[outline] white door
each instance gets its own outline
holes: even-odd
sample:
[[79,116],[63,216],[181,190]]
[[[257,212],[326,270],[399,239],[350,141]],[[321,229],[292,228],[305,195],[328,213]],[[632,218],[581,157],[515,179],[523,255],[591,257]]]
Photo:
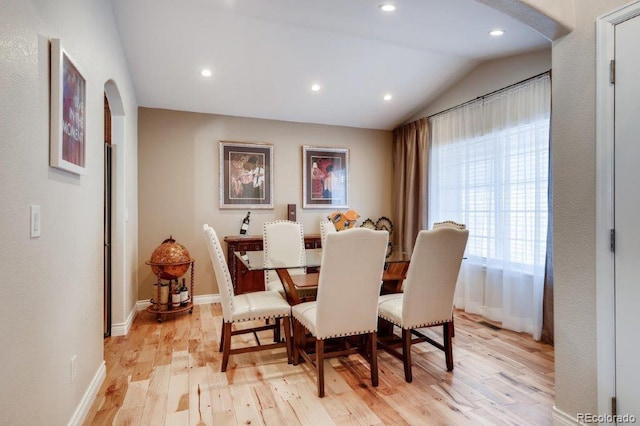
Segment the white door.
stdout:
[[614,213],[616,244],[615,253],[616,386],[617,415],[631,414],[640,420],[640,218],[640,16],[615,25],[615,139],[614,147],[615,165],[615,209]]

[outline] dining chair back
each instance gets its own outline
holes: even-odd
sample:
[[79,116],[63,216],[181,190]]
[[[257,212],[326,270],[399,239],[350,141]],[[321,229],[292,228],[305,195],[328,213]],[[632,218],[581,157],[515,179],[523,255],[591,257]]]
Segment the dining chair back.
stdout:
[[403,327],[411,328],[450,321],[452,317],[455,288],[468,236],[468,231],[447,227],[443,227],[428,231],[424,230],[419,232],[414,248],[404,284],[403,313]]
[[[286,348],[288,362],[291,361],[291,333],[290,320],[291,312],[290,305],[278,293],[270,291],[263,291],[234,295],[231,278],[217,234],[213,228],[205,224],[203,228],[207,245],[219,290],[223,314],[223,322],[220,337],[220,346],[219,351],[223,352],[221,371],[226,371],[230,355],[263,350],[270,350],[282,347]],[[232,336],[250,333],[256,336],[257,346],[247,346],[236,348],[231,347]],[[274,319],[275,323],[232,330],[232,325],[243,322]],[[256,333],[264,330],[273,330],[275,343],[263,345],[259,341]],[[280,341],[280,319],[284,322],[285,342]]]
[[363,228],[356,228],[347,231],[332,233],[327,236],[326,245],[323,250],[320,273],[318,281],[316,337],[323,339],[338,336],[367,333],[377,330],[377,308],[382,276],[384,269],[388,233],[383,231],[375,231]]
[[[456,284],[468,237],[468,230],[449,226],[442,226],[435,229],[419,231],[405,280],[403,293],[383,295],[379,300],[379,318],[402,329],[402,338],[398,341],[390,341],[380,342],[381,347],[403,361],[406,382],[412,382],[411,359],[411,345],[420,342],[428,342],[445,352],[447,371],[453,370],[453,303]],[[437,326],[443,325],[443,344],[417,331],[418,328]],[[394,349],[402,345],[402,354]],[[413,339],[411,335],[417,335],[419,339]]]
[[[328,339],[349,336],[366,335],[366,347],[359,351],[369,362],[372,386],[378,386],[377,349],[376,341],[378,296],[383,272],[389,233],[362,228],[358,228],[345,231],[328,234],[323,249],[316,301],[302,303],[292,307],[294,319],[294,340],[293,363],[297,364],[299,355],[315,365],[317,374],[317,384],[318,396],[324,397],[324,358],[343,356],[358,352],[358,348],[347,345],[342,349],[331,352],[325,352],[324,341]],[[310,354],[307,350],[305,328],[315,338],[315,352]]]
[[334,223],[326,219],[320,222],[320,228],[321,246],[324,247],[326,238],[329,233],[333,233],[337,232],[336,227],[335,229]]
[[[284,220],[278,220],[280,221],[266,222],[263,227],[263,238],[264,266],[274,266],[278,263],[289,265],[304,265],[306,261],[306,254],[305,250],[303,225],[301,223]],[[282,293],[285,292],[275,270],[265,270],[265,286],[267,290],[276,290]],[[289,275],[301,275],[306,273],[306,268],[289,269]]]
[[213,228],[205,224],[203,228],[205,234],[205,238],[213,267],[220,297],[223,314],[223,321],[231,322],[234,309],[234,292],[230,273],[224,257],[223,251],[216,233]]
[[462,230],[466,229],[466,225],[461,223],[458,223],[454,221],[450,220],[445,220],[447,221],[435,222],[433,225],[433,229],[435,229],[441,227],[451,227]]
[[[433,225],[433,229],[435,229],[443,227],[449,227],[462,230],[466,229],[466,225],[465,224],[456,222],[452,220],[445,220],[447,221],[435,222]],[[450,325],[452,337],[455,337],[455,331],[454,322],[452,318],[451,327]]]

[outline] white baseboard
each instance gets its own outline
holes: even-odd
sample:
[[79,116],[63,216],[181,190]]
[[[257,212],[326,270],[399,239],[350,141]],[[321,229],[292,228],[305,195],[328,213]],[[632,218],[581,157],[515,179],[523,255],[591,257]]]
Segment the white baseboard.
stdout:
[[581,424],[573,417],[560,410],[554,405],[553,407],[552,420],[554,426],[574,426]]
[[112,324],[111,329],[111,336],[115,337],[116,336],[123,336],[127,335],[129,331],[137,313],[139,310],[136,303],[136,306],[129,314],[125,322],[117,324]]
[[[111,336],[123,336],[127,335],[138,312],[146,310],[147,307],[151,305],[149,299],[136,302],[135,308],[130,313],[127,319],[124,323],[116,324],[112,324],[111,331]],[[220,303],[220,294],[210,294],[208,295],[194,296],[194,305],[199,305],[216,303]]]
[[106,378],[106,363],[103,361],[95,375],[72,417],[67,425],[71,426],[82,425],[97,396],[99,390]]
[[211,294],[207,295],[195,296],[194,300],[194,304],[196,305],[200,305],[217,303],[221,303],[221,299],[219,294]]
[[[216,303],[220,303],[220,294],[210,294],[208,295],[202,295],[194,297],[194,305],[200,305]],[[141,300],[136,303],[136,308],[137,312],[146,310],[151,304],[149,300]]]

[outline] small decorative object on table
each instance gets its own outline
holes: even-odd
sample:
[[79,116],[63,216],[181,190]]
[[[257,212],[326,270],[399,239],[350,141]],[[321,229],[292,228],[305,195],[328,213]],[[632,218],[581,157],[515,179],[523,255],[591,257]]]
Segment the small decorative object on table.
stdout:
[[[171,236],[153,251],[150,261],[146,262],[152,269],[158,280],[156,286],[157,292],[156,297],[150,300],[151,304],[147,309],[148,312],[157,314],[158,323],[162,321],[162,315],[186,311],[193,312],[194,271],[194,261],[185,247],[177,243]],[[177,279],[186,273],[190,268],[191,287],[190,291],[186,286],[184,278],[181,288]]]
[[241,225],[240,232],[241,235],[245,235],[247,234],[250,222],[250,213],[249,211],[243,220]]
[[355,210],[349,210],[345,212],[339,212],[337,211],[332,213],[327,216],[327,219],[333,223],[337,231],[340,231],[352,228],[358,220],[360,216]]

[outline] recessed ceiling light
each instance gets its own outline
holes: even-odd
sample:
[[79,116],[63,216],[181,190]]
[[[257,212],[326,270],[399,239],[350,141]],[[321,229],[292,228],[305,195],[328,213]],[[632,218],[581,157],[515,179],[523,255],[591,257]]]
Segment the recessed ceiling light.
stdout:
[[488,33],[492,36],[500,36],[504,35],[505,31],[500,29],[495,29],[491,31]]
[[384,3],[380,5],[379,4],[379,8],[383,11],[386,12],[392,12],[396,10],[396,6],[394,4],[390,3]]
[[316,92],[320,90],[321,86],[317,84],[313,84],[311,87],[312,92],[313,91],[317,91]]
[[392,95],[391,94],[388,94],[384,95],[383,99],[386,101],[388,101],[392,99]]
[[208,69],[202,69],[201,71],[201,75],[204,77],[211,77],[212,75],[212,71]]

